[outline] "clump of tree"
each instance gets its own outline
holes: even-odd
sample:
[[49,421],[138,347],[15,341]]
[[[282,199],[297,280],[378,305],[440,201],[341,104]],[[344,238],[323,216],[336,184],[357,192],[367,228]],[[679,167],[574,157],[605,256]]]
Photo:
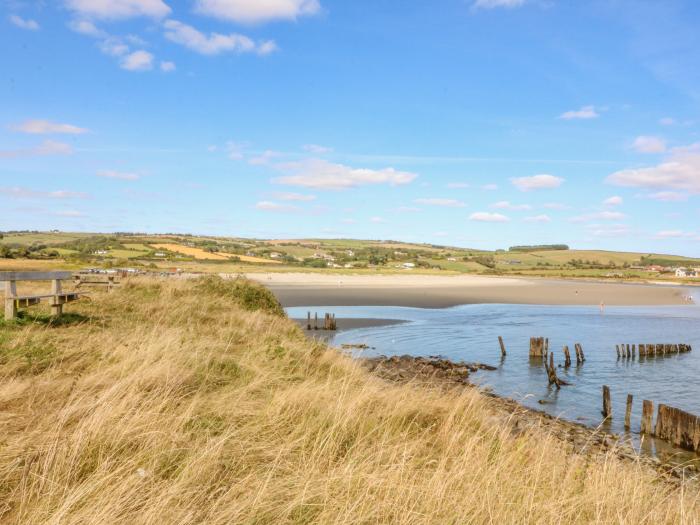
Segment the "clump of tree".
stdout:
[[518,245],[510,247],[508,251],[520,252],[541,251],[564,250],[569,250],[569,246],[565,244],[545,244],[541,245]]

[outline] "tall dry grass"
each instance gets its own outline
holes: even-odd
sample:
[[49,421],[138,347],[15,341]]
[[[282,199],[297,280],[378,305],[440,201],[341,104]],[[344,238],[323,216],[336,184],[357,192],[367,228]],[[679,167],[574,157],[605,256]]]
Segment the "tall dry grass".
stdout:
[[367,374],[352,361],[319,343],[308,342],[296,325],[282,316],[265,291],[245,283],[232,284],[210,279],[204,282],[134,282],[111,294],[96,294],[92,301],[67,308],[82,315],[62,327],[27,322],[0,328],[0,520],[4,523],[181,523],[592,523],[696,523],[700,518],[697,489],[669,486],[640,465],[576,455],[543,430],[515,436],[476,391],[446,393],[423,387],[389,385]]

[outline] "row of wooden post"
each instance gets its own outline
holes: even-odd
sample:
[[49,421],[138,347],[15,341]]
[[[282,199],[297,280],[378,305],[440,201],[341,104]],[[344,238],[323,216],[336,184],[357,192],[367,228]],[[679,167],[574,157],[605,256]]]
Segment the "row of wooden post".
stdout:
[[[640,433],[650,435],[668,441],[676,446],[700,453],[700,417],[667,405],[659,404],[655,428],[653,424],[653,402],[649,400],[643,400]],[[605,419],[612,418],[612,409],[609,386],[603,385],[603,415]],[[624,423],[625,429],[629,430],[631,426],[631,415],[633,399],[633,395],[628,393],[626,404],[625,419]]]
[[[324,318],[323,330],[328,330],[333,331],[337,330],[337,324],[335,314],[325,313]],[[310,310],[307,314],[307,330],[318,330],[318,313],[314,313],[314,323],[312,328],[311,318],[311,314]]]
[[[684,344],[638,344],[638,355],[641,357],[660,355],[667,355],[685,353],[689,352],[693,349],[690,345]],[[618,358],[633,358],[637,353],[637,345],[633,344],[621,344],[616,346],[616,350]]]

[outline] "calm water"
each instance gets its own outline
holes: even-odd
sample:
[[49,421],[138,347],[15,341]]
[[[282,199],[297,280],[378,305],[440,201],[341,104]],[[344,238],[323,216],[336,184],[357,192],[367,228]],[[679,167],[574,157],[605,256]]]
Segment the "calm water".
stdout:
[[[612,393],[613,417],[608,430],[622,434],[627,393],[633,394],[632,433],[639,432],[642,399],[668,404],[700,415],[700,306],[658,307],[607,307],[602,314],[597,307],[509,305],[464,305],[447,309],[427,309],[395,307],[308,307],[287,309],[290,317],[305,318],[307,310],[332,311],[339,317],[398,319],[408,321],[402,324],[340,331],[332,339],[333,344],[364,343],[377,349],[365,351],[365,355],[441,355],[454,360],[476,361],[498,366],[498,371],[482,371],[472,375],[472,381],[492,388],[497,394],[513,398],[528,406],[547,411],[553,415],[595,426],[601,423],[602,385],[609,385]],[[530,336],[548,337],[557,364],[564,364],[563,345],[568,345],[575,363],[574,342],[583,344],[586,361],[583,365],[557,370],[560,377],[572,384],[558,391],[549,387],[541,360],[529,361],[528,352]],[[615,343],[689,343],[694,349],[688,354],[627,360],[617,360]],[[502,362],[497,338],[503,336],[508,354]]]

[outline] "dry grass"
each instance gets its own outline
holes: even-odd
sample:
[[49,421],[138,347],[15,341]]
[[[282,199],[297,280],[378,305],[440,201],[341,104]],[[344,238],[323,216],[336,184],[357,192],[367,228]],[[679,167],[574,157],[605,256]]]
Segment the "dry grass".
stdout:
[[577,455],[543,431],[514,436],[477,392],[446,393],[422,387],[390,385],[368,375],[349,359],[307,339],[261,290],[241,282],[233,285],[210,279],[203,283],[136,281],[111,294],[96,294],[92,302],[68,307],[77,323],[58,326],[27,322],[0,328],[0,520],[4,523],[212,523],[591,523],[694,523],[699,520],[697,492],[662,483],[640,465]]

